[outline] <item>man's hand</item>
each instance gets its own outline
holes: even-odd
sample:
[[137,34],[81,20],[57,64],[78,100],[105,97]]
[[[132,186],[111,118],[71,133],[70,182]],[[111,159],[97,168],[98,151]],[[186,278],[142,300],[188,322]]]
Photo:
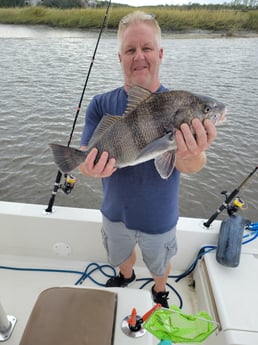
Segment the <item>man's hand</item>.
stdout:
[[193,135],[189,126],[185,123],[181,125],[180,130],[176,130],[177,153],[180,158],[185,159],[192,156],[198,155],[202,152],[208,149],[210,145],[216,137],[216,128],[210,120],[206,119],[203,125],[199,119],[195,119],[191,122],[196,135]]
[[[115,168],[115,164],[116,162],[114,158],[109,159],[109,155],[108,152],[103,152],[100,157],[97,163],[95,165],[96,156],[97,158],[98,150],[94,147],[89,153],[86,158],[84,162],[80,164],[79,169],[83,175],[88,176],[99,178],[103,178],[111,176],[117,169]],[[81,148],[85,150],[85,147]]]
[[199,119],[193,119],[192,124],[195,134],[193,134],[189,126],[185,123],[181,125],[180,130],[177,130],[175,136],[177,145],[176,160],[176,168],[182,172],[189,173],[198,172],[204,166],[206,161],[206,157],[205,152],[211,144],[215,139],[217,134],[215,125],[208,119],[205,120],[203,124]]

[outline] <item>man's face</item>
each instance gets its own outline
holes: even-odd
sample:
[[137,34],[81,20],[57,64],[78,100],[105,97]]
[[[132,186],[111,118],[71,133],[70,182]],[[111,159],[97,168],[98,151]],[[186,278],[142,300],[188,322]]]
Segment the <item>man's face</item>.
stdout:
[[119,54],[120,62],[123,70],[126,90],[127,89],[134,85],[138,85],[146,88],[153,92],[156,91],[159,86],[159,68],[163,55],[163,49],[160,48],[157,35],[153,27],[144,23],[136,23],[138,24],[130,25],[123,33],[121,39],[121,46]]

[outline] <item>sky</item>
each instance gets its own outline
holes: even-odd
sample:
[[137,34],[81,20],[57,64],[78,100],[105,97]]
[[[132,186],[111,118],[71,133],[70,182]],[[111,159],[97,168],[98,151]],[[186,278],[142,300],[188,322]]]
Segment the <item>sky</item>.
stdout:
[[220,3],[222,4],[226,2],[231,2],[231,0],[114,0],[111,2],[116,3],[126,4],[137,7],[138,6],[148,6],[167,5],[178,5],[191,3],[210,4],[215,4]]

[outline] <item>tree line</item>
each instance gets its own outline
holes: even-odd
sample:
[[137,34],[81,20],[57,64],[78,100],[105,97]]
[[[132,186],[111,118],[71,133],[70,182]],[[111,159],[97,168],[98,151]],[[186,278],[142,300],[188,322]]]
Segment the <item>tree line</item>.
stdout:
[[[258,9],[258,0],[234,0],[229,3],[225,2],[220,4],[201,4],[189,1],[189,3],[184,5],[168,5],[152,6],[155,7],[159,7],[178,8],[176,7],[185,8],[190,8],[188,9],[197,8],[208,8],[213,9],[224,8],[247,9]],[[82,8],[88,5],[92,1],[88,0],[36,0],[37,5],[64,9],[67,8]],[[28,6],[32,4],[32,0],[0,0],[0,7],[21,7]],[[96,7],[107,7],[108,1],[96,1]],[[116,3],[111,5],[114,7],[130,7],[129,5],[125,5]]]
[[0,7],[20,7],[29,6],[36,3],[37,5],[42,6],[60,8],[66,9],[64,8],[80,8],[85,7],[86,4],[87,6],[88,1],[86,0],[85,1],[81,0],[40,0],[36,1],[24,0],[0,0]]

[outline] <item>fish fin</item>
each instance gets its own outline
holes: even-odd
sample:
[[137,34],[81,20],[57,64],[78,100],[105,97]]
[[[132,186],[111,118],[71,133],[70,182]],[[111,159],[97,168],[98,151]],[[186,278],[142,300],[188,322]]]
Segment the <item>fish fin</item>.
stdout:
[[164,153],[164,152],[173,150],[177,147],[176,146],[173,134],[172,132],[168,132],[163,136],[159,138],[154,140],[143,148],[139,153],[136,159],[137,161],[142,159],[143,158],[148,157],[148,159],[152,159]]
[[70,147],[57,144],[49,144],[50,147],[52,151],[54,158],[54,160],[59,169],[64,173],[68,173],[75,169],[78,166],[84,161],[87,155],[87,151],[83,151],[73,148]]
[[144,158],[148,157],[148,159],[156,158],[154,162],[156,169],[160,175],[162,179],[167,179],[171,174],[175,166],[175,154],[176,144],[174,138],[173,132],[167,132],[164,136],[157,139],[153,141],[144,148],[139,154],[137,158],[139,161]]
[[126,115],[132,111],[142,102],[148,98],[152,95],[152,92],[140,86],[136,85],[135,85],[131,87],[128,92],[128,102],[126,110],[124,114],[125,115]]
[[156,169],[161,177],[161,178],[165,179],[169,178],[173,171],[175,166],[176,151],[175,150],[171,150],[164,153],[155,158],[154,164],[155,164]]
[[90,139],[88,147],[89,146],[94,146],[94,143],[100,140],[106,130],[115,123],[121,119],[121,116],[115,115],[116,116],[112,115],[106,114],[108,115],[103,116],[102,120],[100,121],[93,134],[91,139]]

